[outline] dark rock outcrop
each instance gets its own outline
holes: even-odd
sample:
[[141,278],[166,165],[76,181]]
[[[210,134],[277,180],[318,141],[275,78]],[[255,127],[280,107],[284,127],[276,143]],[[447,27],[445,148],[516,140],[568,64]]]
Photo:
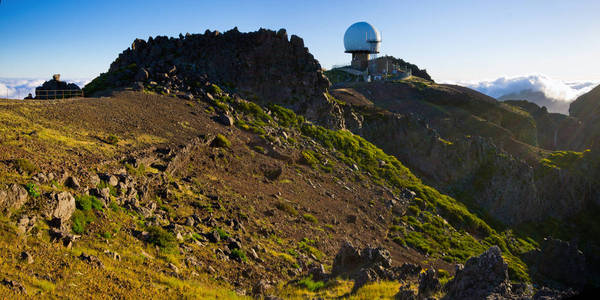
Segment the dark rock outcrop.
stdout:
[[479,256],[470,258],[463,267],[458,265],[455,277],[445,285],[447,293],[444,299],[510,299],[515,298],[511,293],[511,285],[508,274],[508,267],[501,255],[500,247],[494,246]]
[[423,298],[428,297],[438,292],[441,288],[441,284],[434,269],[429,269],[425,272],[420,274],[419,279],[419,285],[418,292],[419,296]]
[[353,246],[350,242],[346,241],[342,246],[335,257],[333,262],[331,276],[334,277],[339,276],[354,280],[353,292],[357,290],[367,283],[379,280],[403,280],[410,276],[417,276],[422,269],[416,265],[406,264],[400,267],[392,267],[392,261],[391,256],[388,250],[381,248],[377,248],[367,247],[361,250]]
[[573,286],[583,287],[587,280],[586,265],[586,259],[583,253],[577,247],[575,243],[560,240],[549,237],[544,239],[540,244],[540,249],[529,254],[537,272],[546,279]]
[[[289,38],[285,30],[274,31],[262,29],[256,32],[242,33],[235,28],[224,33],[207,31],[203,34],[188,34],[173,38],[160,36],[146,40],[138,39],[113,62],[108,72],[97,78],[85,87],[86,95],[109,89],[128,87],[140,82],[148,88],[161,93],[203,95],[208,82],[213,82],[223,88],[259,103],[273,103],[282,105],[304,115],[310,120],[332,127],[339,128],[344,127],[341,109],[335,101],[330,100],[326,94],[329,82],[322,72],[320,64],[308,51],[300,37],[293,35]],[[213,96],[219,91],[210,91]]]
[[36,88],[36,95],[35,99],[57,99],[74,97],[81,96],[81,88],[73,83],[68,83],[60,80],[60,74],[55,74],[51,80],[44,82],[42,86]]

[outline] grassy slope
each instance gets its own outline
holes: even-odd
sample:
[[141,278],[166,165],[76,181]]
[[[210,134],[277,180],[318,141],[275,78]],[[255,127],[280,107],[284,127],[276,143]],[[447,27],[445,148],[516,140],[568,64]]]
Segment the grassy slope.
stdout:
[[[509,232],[497,232],[455,200],[425,185],[397,160],[361,138],[346,131],[332,131],[308,123],[288,110],[275,106],[269,107],[270,115],[257,105],[223,96],[210,103],[197,102],[150,95],[128,94],[109,99],[64,100],[53,105],[63,105],[58,113],[48,102],[8,103],[0,111],[3,116],[1,177],[3,182],[31,182],[26,172],[17,173],[14,158],[24,158],[31,161],[34,169],[53,170],[59,165],[74,173],[82,167],[108,169],[124,167],[118,157],[156,145],[185,142],[201,132],[224,133],[233,141],[232,151],[205,148],[197,154],[201,157],[216,155],[224,158],[209,166],[195,165],[170,179],[185,187],[174,192],[174,199],[159,202],[160,207],[177,219],[202,210],[195,203],[209,201],[202,193],[216,185],[225,191],[223,205],[230,208],[211,212],[228,217],[231,209],[253,206],[257,209],[243,212],[249,219],[248,234],[236,233],[250,238],[267,250],[263,256],[268,264],[281,266],[280,272],[293,267],[300,252],[324,257],[323,262],[329,264],[339,245],[327,239],[342,239],[357,231],[346,224],[337,229],[323,213],[308,208],[335,201],[326,195],[302,196],[323,199],[317,204],[289,193],[291,183],[308,185],[305,178],[331,178],[320,183],[340,181],[356,185],[365,202],[353,203],[348,211],[360,211],[365,204],[372,208],[360,216],[376,226],[372,236],[354,237],[368,241],[379,239],[398,256],[410,254],[412,259],[427,265],[463,261],[470,256],[477,255],[493,244],[500,245],[509,261],[513,278],[527,279],[527,268],[516,256],[532,247],[530,243],[516,238]],[[220,275],[208,275],[206,266],[210,265],[239,274],[243,271],[234,263],[223,263],[213,257],[214,246],[198,248],[192,235],[180,244],[206,263],[202,268],[188,267],[178,252],[144,243],[130,236],[131,230],[148,229],[145,219],[134,212],[118,208],[90,211],[91,218],[81,240],[70,250],[49,242],[45,221],[39,221],[32,234],[24,238],[15,236],[13,223],[26,209],[2,220],[2,270],[8,278],[20,280],[31,294],[60,297],[83,297],[98,293],[113,293],[126,296],[139,289],[151,296],[178,297],[186,296],[233,297],[232,288]],[[251,184],[244,182],[228,184],[240,176],[248,157],[253,157],[258,166],[273,161],[263,154],[272,142],[282,143],[300,158],[291,163],[285,176],[276,182],[285,197],[290,197],[294,206],[278,219],[285,227],[277,226],[260,214],[258,208],[283,207],[276,202],[263,200],[268,194],[252,196],[242,188]],[[382,187],[396,194],[405,187],[418,193],[403,216],[390,216],[385,223],[373,222],[379,213],[390,215],[380,199],[372,192]],[[207,119],[214,110],[234,111],[237,129],[235,136]],[[92,269],[77,258],[82,251],[99,256],[107,268]],[[24,264],[18,258],[22,250],[31,251],[36,261],[31,265]],[[112,261],[103,252],[107,249],[120,253],[123,261]],[[43,191],[68,189],[55,183],[36,187]],[[283,288],[282,294],[301,296],[303,288]],[[187,171],[198,179],[192,184],[181,182]],[[382,287],[373,284],[362,289],[369,295]],[[109,135],[119,136],[115,146],[104,142]],[[352,194],[339,187],[330,186],[337,195]],[[299,211],[305,221],[297,225],[294,211]],[[287,140],[274,133],[282,130],[289,133]],[[182,271],[174,274],[168,263],[173,263]],[[321,236],[318,241],[304,240],[303,236]],[[260,270],[260,263],[249,262],[247,266]],[[265,236],[255,235],[260,230],[273,231]],[[145,177],[152,173],[149,168],[137,175]],[[10,293],[6,286],[0,286],[1,293]],[[141,121],[127,109],[138,111]],[[174,113],[165,115],[159,112],[166,109]],[[205,232],[211,228],[202,227],[198,232]],[[96,114],[80,114],[89,110]],[[245,140],[255,141],[243,146]],[[33,196],[28,205],[37,201]],[[24,243],[13,243],[22,238]],[[110,118],[113,122],[100,122]]]

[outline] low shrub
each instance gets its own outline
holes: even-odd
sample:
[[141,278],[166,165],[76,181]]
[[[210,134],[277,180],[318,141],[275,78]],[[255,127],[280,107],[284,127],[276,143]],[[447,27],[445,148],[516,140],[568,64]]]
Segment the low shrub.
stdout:
[[231,258],[235,259],[239,259],[241,261],[246,262],[247,260],[247,256],[245,252],[243,250],[239,249],[233,249],[231,252]]
[[318,222],[317,218],[313,215],[308,213],[307,213],[303,214],[304,221],[305,220],[312,223],[316,224]]
[[40,193],[35,184],[31,183],[27,183],[25,186],[25,188],[30,196],[35,198],[40,196]]
[[289,203],[284,201],[278,201],[275,205],[276,208],[289,214],[290,215],[294,216],[298,215],[298,211]]
[[215,147],[224,148],[228,148],[231,146],[231,142],[223,135],[221,134],[217,134],[217,135],[213,141],[211,142],[211,146]]
[[148,242],[159,247],[164,250],[168,250],[173,249],[176,245],[176,238],[170,233],[162,228],[158,226],[150,226],[147,230],[149,234],[148,237]]
[[30,174],[36,173],[35,172],[39,169],[34,165],[27,159],[24,158],[14,159],[14,164],[16,168],[22,172],[23,172]]
[[319,290],[325,286],[325,283],[322,281],[315,281],[312,279],[312,275],[309,276],[302,279],[298,281],[298,286],[299,286],[308,290],[312,292],[315,292]]
[[88,211],[92,209],[98,210],[102,210],[103,209],[103,205],[102,201],[101,201],[94,196],[88,195],[81,195],[75,197],[76,205],[77,208],[83,211]]
[[116,136],[112,134],[111,134],[107,136],[105,142],[112,145],[116,145],[119,141],[119,138]]
[[215,230],[219,234],[220,238],[221,239],[225,239],[231,236],[230,235],[230,234],[221,228],[220,227],[216,227]]
[[79,209],[77,209],[73,214],[71,218],[71,223],[72,223],[71,227],[74,233],[80,234],[84,233],[88,224],[92,222],[94,218],[93,214],[88,211],[87,212]]

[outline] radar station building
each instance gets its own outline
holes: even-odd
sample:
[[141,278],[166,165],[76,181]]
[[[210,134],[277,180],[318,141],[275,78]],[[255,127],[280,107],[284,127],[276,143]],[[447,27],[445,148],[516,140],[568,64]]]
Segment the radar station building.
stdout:
[[367,22],[358,22],[351,25],[346,31],[344,35],[344,44],[346,53],[351,53],[352,55],[351,68],[361,71],[365,71],[369,66],[370,55],[376,56],[379,52],[379,48],[381,41],[381,36],[378,30]]

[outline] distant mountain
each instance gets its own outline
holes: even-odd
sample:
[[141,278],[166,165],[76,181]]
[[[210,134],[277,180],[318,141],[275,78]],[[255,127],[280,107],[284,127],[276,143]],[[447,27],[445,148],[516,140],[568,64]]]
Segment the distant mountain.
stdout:
[[542,91],[537,91],[530,89],[526,89],[518,92],[514,92],[500,96],[498,100],[504,101],[509,100],[526,100],[534,103],[542,107],[546,107],[549,112],[552,112],[564,114],[568,114],[570,102],[549,97]]
[[502,101],[507,100],[526,100],[537,104],[542,107],[546,107],[549,112],[568,114],[568,104],[579,96],[592,89],[597,83],[592,81],[580,82],[566,82],[559,80],[540,74],[512,77],[501,77],[494,80],[486,80],[475,82],[456,82],[456,84],[462,85],[473,89]]
[[597,86],[589,92],[578,97],[575,101],[571,103],[569,110],[570,115],[579,119],[582,123],[582,130],[575,133],[576,137],[576,141],[573,147],[581,149],[594,147],[598,147],[600,140],[600,86]]

